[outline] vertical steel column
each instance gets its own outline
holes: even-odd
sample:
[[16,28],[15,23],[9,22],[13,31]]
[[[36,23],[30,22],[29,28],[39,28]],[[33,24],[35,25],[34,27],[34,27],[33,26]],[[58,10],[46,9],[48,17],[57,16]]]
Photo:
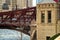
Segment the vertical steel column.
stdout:
[[26,5],[28,9],[28,0],[26,0],[27,4],[26,2],[27,5]]

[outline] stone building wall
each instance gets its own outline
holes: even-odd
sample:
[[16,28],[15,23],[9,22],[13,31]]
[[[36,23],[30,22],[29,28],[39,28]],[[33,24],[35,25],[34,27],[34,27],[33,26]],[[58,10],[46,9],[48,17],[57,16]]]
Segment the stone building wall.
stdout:
[[[37,40],[46,40],[56,34],[55,34],[60,33],[60,25],[58,24],[58,10],[60,10],[59,8],[59,3],[58,4],[57,3],[45,3],[45,4],[37,4],[37,16],[36,17],[37,17]],[[51,22],[48,22],[48,11],[51,11]],[[43,23],[41,19],[43,18],[41,17],[43,12],[44,13],[43,17],[44,16],[44,22]],[[45,15],[45,16],[44,15]]]

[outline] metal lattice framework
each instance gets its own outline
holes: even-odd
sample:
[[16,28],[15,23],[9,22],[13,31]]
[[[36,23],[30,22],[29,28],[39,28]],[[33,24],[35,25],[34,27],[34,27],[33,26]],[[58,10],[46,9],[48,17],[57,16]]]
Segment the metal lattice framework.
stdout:
[[[22,27],[24,28],[23,31],[28,34],[27,32],[28,32],[27,30],[31,30],[30,29],[29,25],[30,25],[32,20],[36,20],[36,7],[31,7],[33,8],[29,8],[18,10],[11,11],[5,12],[0,12],[0,26],[3,26],[1,25],[6,26],[10,26],[11,29],[14,29]],[[29,28],[27,29],[26,31],[26,28]],[[27,25],[28,27],[26,27]],[[4,26],[3,28],[5,28]]]

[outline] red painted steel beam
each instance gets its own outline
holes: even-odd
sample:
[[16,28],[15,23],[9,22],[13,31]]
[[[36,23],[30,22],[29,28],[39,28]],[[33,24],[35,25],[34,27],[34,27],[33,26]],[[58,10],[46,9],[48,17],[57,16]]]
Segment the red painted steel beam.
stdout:
[[[3,17],[4,15],[10,16],[10,18],[12,22],[12,18],[14,18],[14,15],[19,15],[19,17],[17,18],[17,21],[19,21],[22,15],[23,16],[23,18],[25,20],[25,19],[36,19],[36,7],[32,7],[32,8],[25,8],[25,9],[21,9],[22,10],[8,11],[8,12],[0,12],[0,17],[2,17],[2,19],[3,19]],[[26,18],[24,17],[26,15],[27,12],[33,12],[33,14],[32,15],[30,15],[30,18],[28,18],[26,17]],[[6,21],[6,19],[8,20],[7,17],[5,18],[4,21]],[[26,22],[24,21],[24,23]],[[3,20],[2,20],[3,21]]]

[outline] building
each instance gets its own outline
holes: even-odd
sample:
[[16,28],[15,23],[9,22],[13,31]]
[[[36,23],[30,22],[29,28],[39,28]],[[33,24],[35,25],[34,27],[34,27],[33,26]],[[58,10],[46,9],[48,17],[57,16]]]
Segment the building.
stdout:
[[14,9],[13,8],[17,7],[16,6],[16,0],[0,0],[0,12],[10,11]]
[[22,9],[23,8],[32,7],[32,0],[17,0],[17,4],[18,8]]
[[32,0],[0,0],[0,11],[3,11],[1,12],[6,11],[13,10],[26,8],[28,7],[32,7]]
[[37,40],[49,40],[49,38],[58,33],[60,33],[60,2],[57,0],[43,0],[45,1],[41,1],[38,5],[37,3],[37,15],[36,13],[37,22],[36,20],[37,26]]

